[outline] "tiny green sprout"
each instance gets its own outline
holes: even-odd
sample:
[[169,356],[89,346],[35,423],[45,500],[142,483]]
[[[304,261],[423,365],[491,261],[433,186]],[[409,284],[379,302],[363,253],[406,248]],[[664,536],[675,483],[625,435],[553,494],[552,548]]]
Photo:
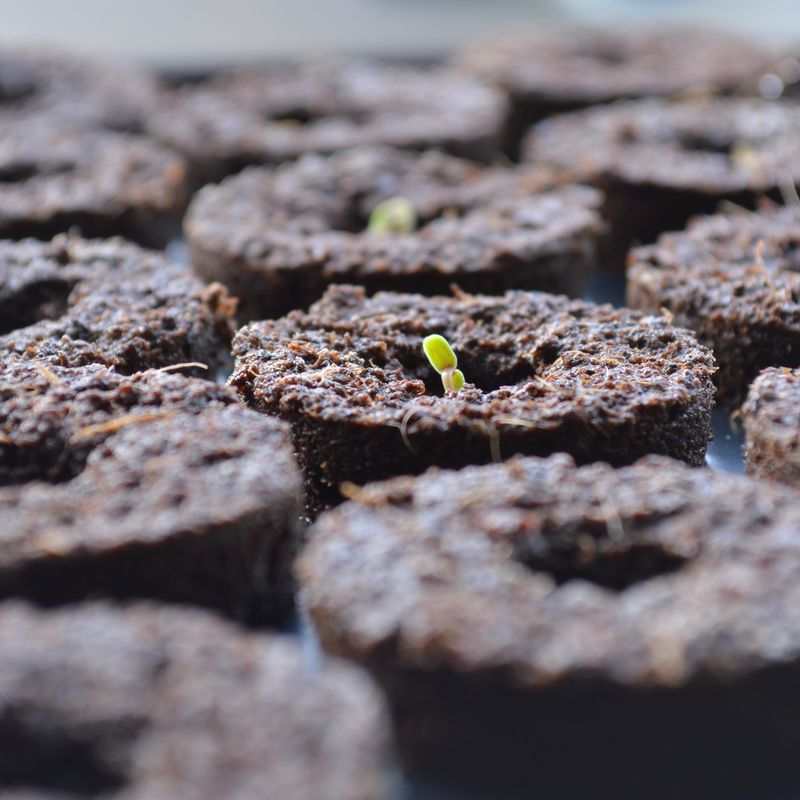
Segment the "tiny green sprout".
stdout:
[[409,234],[415,231],[417,224],[417,214],[413,205],[407,198],[396,196],[381,202],[373,210],[368,221],[367,232],[380,235],[391,234]]
[[456,393],[463,387],[465,380],[463,373],[457,369],[457,358],[452,348],[446,339],[438,334],[433,334],[426,337],[423,341],[423,350],[433,368],[441,375],[443,386],[446,392]]

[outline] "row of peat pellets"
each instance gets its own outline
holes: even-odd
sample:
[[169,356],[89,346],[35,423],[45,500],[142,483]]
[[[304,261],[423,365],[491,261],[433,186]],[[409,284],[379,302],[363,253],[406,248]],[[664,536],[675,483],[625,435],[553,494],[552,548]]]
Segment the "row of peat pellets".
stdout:
[[[753,798],[800,788],[797,682],[800,678],[800,495],[800,226],[800,64],[792,54],[709,30],[601,31],[571,28],[488,38],[429,68],[343,58],[249,67],[185,83],[44,50],[0,49],[0,559],[0,797],[386,800],[397,792],[397,766],[413,777],[495,798]],[[720,475],[703,466],[715,403],[744,417],[748,478]],[[447,337],[467,384],[447,393],[421,347],[431,333]],[[625,269],[628,309],[579,300],[591,281],[617,282]],[[327,657],[287,632],[300,607]]]

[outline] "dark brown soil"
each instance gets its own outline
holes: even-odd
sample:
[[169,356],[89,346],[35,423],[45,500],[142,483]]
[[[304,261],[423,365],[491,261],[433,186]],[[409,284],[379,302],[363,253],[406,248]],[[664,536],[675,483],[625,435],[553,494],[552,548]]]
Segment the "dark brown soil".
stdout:
[[227,363],[235,302],[219,284],[206,287],[187,269],[156,253],[143,250],[122,240],[88,241],[61,235],[48,244],[34,241],[0,242],[0,356],[3,361],[24,360],[69,366],[102,363],[125,373],[188,362],[200,362],[208,366],[204,374],[214,377],[215,371]]
[[46,114],[34,118],[22,117],[3,125],[3,147],[0,157],[0,239],[35,238],[45,240],[74,228],[85,237],[105,237],[120,235],[146,245],[163,248],[179,231],[181,217],[188,199],[185,162],[176,153],[142,137],[102,130],[82,130],[66,127],[56,114]]
[[528,158],[573,170],[576,179],[598,186],[607,194],[604,214],[611,226],[611,235],[606,247],[609,266],[622,267],[629,246],[653,242],[661,232],[682,228],[692,215],[714,212],[722,199],[752,209],[764,195],[780,200],[793,183],[800,183],[800,105],[751,99],[701,99],[682,101],[645,100],[591,109],[547,120],[534,127],[524,149]]
[[512,155],[518,152],[520,140],[527,127],[547,116],[622,99],[667,96],[682,92],[729,93],[738,89],[774,65],[778,59],[774,53],[746,39],[727,33],[707,29],[682,27],[602,29],[572,26],[566,28],[523,30],[498,36],[493,35],[468,45],[453,59],[456,65],[499,86],[508,94],[512,107],[506,146]]
[[[603,198],[588,187],[564,186],[564,176],[556,171],[528,166],[511,169],[481,167],[434,151],[418,155],[388,148],[361,148],[326,157],[312,155],[275,169],[253,168],[218,185],[205,187],[195,198],[184,223],[193,267],[207,280],[219,280],[241,299],[240,319],[271,318],[310,304],[332,283],[356,283],[371,291],[388,290],[443,294],[456,282],[464,291],[494,293],[521,287],[579,296],[595,263],[595,243],[603,227],[597,210]],[[401,195],[416,207],[419,226],[413,234],[377,235],[366,231],[371,211],[384,199]]]
[[604,463],[577,468],[563,455],[397,479],[351,492],[352,501],[319,518],[298,566],[304,600],[327,649],[365,664],[388,693],[393,708],[402,759],[410,770],[494,793],[507,783],[514,797],[706,798],[767,796],[800,785],[797,759],[800,668],[800,546],[798,538],[800,495],[787,488],[690,467],[655,456],[616,471]]
[[[581,461],[606,460],[620,465],[652,452],[676,456],[695,464],[702,463],[710,435],[709,416],[713,401],[713,358],[687,332],[672,327],[663,319],[540,293],[509,292],[499,297],[460,295],[452,298],[380,293],[368,299],[360,287],[333,287],[307,312],[294,312],[279,320],[255,323],[242,329],[234,339],[235,370],[231,380],[248,406],[289,420],[313,501],[322,505],[337,502],[342,481],[359,483],[405,473],[418,473],[431,465],[458,467],[522,453],[541,455],[566,450]],[[442,396],[441,382],[422,353],[422,338],[435,332],[451,342],[468,383],[457,395]]]
[[742,412],[745,434],[745,462],[748,473],[758,477],[781,482],[800,488],[800,370],[770,368],[763,371],[752,385]]
[[437,67],[425,69],[372,62],[329,59],[235,72],[195,86],[182,87],[165,98],[162,110],[150,119],[149,132],[190,158],[197,181],[213,180],[252,164],[276,164],[311,152],[329,153],[355,146],[390,145],[415,150],[438,148],[459,156],[488,162],[499,152],[500,138],[507,108],[501,93],[460,72]]
[[696,332],[700,341],[713,349],[719,368],[716,378],[721,403],[736,408],[743,401],[750,383],[762,369],[768,366],[800,366],[800,208],[769,209],[758,214],[732,213],[694,220],[686,232],[663,234],[656,244],[633,250],[628,261],[628,304],[652,313],[664,308],[674,315],[674,322]]
[[384,797],[387,736],[383,704],[373,686],[354,668],[332,662],[313,675],[306,670],[300,646],[283,638],[248,635],[204,613],[142,605],[122,610],[96,603],[45,614],[17,603],[0,605],[0,693],[4,699],[0,722],[0,780],[4,796],[33,799],[101,797],[117,800],[184,798],[199,800],[283,798],[295,800],[379,800]]
[[301,505],[301,481],[285,425],[239,407],[233,393],[213,383],[153,370],[127,378],[98,365],[76,368],[18,362],[0,370],[0,562],[0,597],[22,596],[48,606],[93,596],[142,597],[210,606],[251,622],[282,620],[293,606],[290,564],[299,542],[298,517]]
[[24,48],[5,45],[0,48],[0,124],[27,115],[44,113],[55,116],[64,123],[79,124],[84,128],[97,127],[136,132],[142,130],[145,118],[158,107],[159,91],[155,79],[143,71],[122,68],[114,64],[55,51],[51,48]]

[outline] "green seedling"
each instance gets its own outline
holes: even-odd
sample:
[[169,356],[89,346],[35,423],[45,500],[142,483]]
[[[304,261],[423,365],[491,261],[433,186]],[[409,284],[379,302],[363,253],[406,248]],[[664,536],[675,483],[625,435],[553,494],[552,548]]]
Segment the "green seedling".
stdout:
[[457,369],[457,358],[452,348],[445,338],[437,333],[426,337],[423,341],[423,350],[433,368],[440,374],[445,392],[457,393],[463,387],[465,380],[463,373]]
[[367,229],[369,233],[380,235],[393,234],[409,234],[415,232],[417,225],[417,214],[413,205],[407,198],[396,196],[380,203],[373,209],[368,222]]

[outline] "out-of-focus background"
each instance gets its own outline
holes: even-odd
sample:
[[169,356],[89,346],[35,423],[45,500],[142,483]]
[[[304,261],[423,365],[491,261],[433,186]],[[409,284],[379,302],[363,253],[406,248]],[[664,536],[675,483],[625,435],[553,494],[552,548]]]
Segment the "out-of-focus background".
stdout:
[[169,69],[200,69],[244,61],[261,60],[331,51],[375,55],[424,57],[435,56],[483,31],[515,26],[521,22],[576,21],[600,23],[686,21],[722,26],[755,36],[800,43],[800,0],[0,0],[0,41],[52,41],[91,53],[147,63]]

